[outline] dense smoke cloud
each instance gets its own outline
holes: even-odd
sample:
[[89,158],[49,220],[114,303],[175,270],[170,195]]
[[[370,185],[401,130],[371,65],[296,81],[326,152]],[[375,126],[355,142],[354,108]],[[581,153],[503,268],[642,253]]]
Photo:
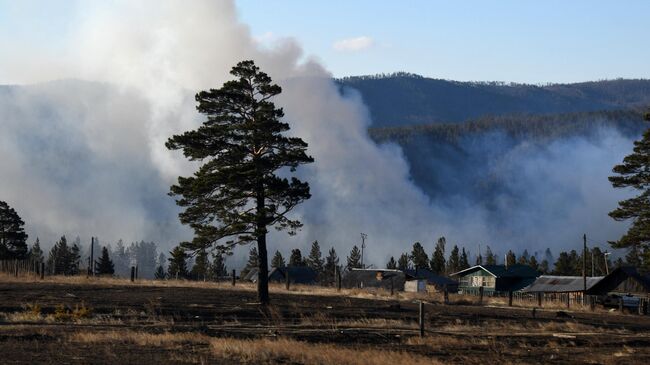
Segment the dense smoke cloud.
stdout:
[[[522,206],[541,210],[543,214],[526,214],[527,209],[518,210],[521,218],[492,227],[489,211],[465,197],[441,200],[426,194],[411,181],[409,167],[401,149],[394,145],[377,146],[366,134],[370,121],[359,95],[349,91],[342,95],[326,70],[314,60],[301,61],[301,48],[292,40],[282,40],[272,49],[258,47],[246,26],[238,22],[234,4],[229,1],[119,1],[104,5],[85,2],[78,5],[77,20],[65,41],[67,49],[49,72],[46,57],[36,73],[15,68],[11,78],[22,83],[39,82],[69,78],[91,81],[62,81],[31,86],[5,87],[0,93],[1,146],[3,179],[0,183],[0,198],[15,206],[27,221],[29,234],[50,242],[61,234],[99,235],[104,241],[152,239],[168,248],[192,234],[178,224],[173,199],[164,195],[177,176],[190,174],[193,167],[178,154],[167,151],[163,143],[170,135],[199,126],[201,118],[195,111],[192,95],[199,90],[218,87],[229,78],[228,70],[241,59],[252,59],[285,89],[277,102],[284,108],[293,133],[305,139],[316,162],[298,171],[312,186],[313,198],[294,212],[306,225],[296,238],[274,233],[270,240],[271,250],[289,251],[293,247],[305,248],[317,238],[325,249],[334,246],[342,257],[360,240],[360,231],[369,234],[368,261],[382,265],[387,257],[407,250],[414,241],[423,241],[431,251],[433,241],[444,234],[452,242],[472,247],[481,242],[497,248],[510,246],[529,247],[542,244],[556,248],[586,229],[594,229],[603,238],[615,238],[615,231],[605,214],[616,200],[604,180],[610,168],[629,149],[630,141],[615,135],[597,143],[582,141],[561,141],[538,150],[521,145],[493,168],[512,175],[510,189],[528,189],[527,185],[540,180]],[[559,218],[538,222],[541,217],[548,218],[569,198],[580,205],[564,205]],[[25,58],[39,59],[39,49],[20,48]],[[500,209],[508,209],[510,202],[502,200]]]

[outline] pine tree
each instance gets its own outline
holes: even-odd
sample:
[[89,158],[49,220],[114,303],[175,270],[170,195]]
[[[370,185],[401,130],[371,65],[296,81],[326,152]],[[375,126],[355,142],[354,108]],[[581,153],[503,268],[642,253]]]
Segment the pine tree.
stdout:
[[324,260],[322,259],[322,255],[318,241],[314,241],[312,244],[309,255],[306,261],[307,266],[316,272],[319,279],[323,276],[324,272]]
[[446,241],[445,237],[440,237],[435,247],[434,252],[432,256],[431,263],[431,271],[439,275],[444,275],[446,267],[445,252],[445,247]]
[[555,267],[553,273],[556,275],[568,276],[573,275],[574,265],[570,257],[570,255],[566,252],[561,252],[558,257],[557,261],[555,263]]
[[549,262],[545,259],[543,259],[539,267],[539,271],[543,274],[549,274],[550,272]]
[[510,267],[516,264],[517,263],[516,256],[512,250],[509,250],[506,255],[506,266]]
[[228,270],[225,264],[225,260],[224,253],[218,250],[213,253],[212,257],[211,274],[212,278],[216,280],[217,278],[228,276]]
[[68,271],[70,267],[70,250],[67,244],[67,240],[65,236],[62,236],[58,243],[57,241],[50,251],[48,257],[47,264],[48,271],[53,275],[67,275]]
[[537,259],[535,256],[531,256],[529,260],[528,261],[528,265],[532,268],[537,271],[539,271],[540,268],[538,262],[537,263]]
[[39,263],[44,261],[44,255],[42,250],[40,246],[40,241],[38,237],[37,238],[32,247],[30,251],[30,258],[35,262]]
[[162,280],[166,278],[167,277],[167,273],[166,273],[164,268],[162,265],[158,265],[155,273],[154,278],[157,280]]
[[281,253],[277,250],[276,251],[271,262],[271,267],[274,268],[284,268],[286,265],[284,258]]
[[249,271],[255,268],[259,268],[259,261],[260,259],[258,254],[257,247],[252,247],[249,252],[249,257],[246,265],[241,271],[241,277],[243,277],[247,275]]
[[348,270],[361,268],[361,253],[359,249],[356,245],[354,245],[351,251],[349,256],[347,258],[347,262],[346,269]]
[[408,254],[404,253],[399,257],[397,264],[399,270],[406,270],[411,268],[411,264],[410,259]]
[[416,269],[429,269],[429,259],[423,247],[419,242],[414,242],[411,255],[411,261]]
[[392,255],[386,265],[386,268],[389,269],[396,270],[398,266],[396,261],[395,260],[393,256]]
[[639,246],[637,245],[631,245],[628,249],[628,254],[627,252],[625,260],[627,264],[628,265],[633,266],[637,268],[641,267],[642,261],[642,257]]
[[464,247],[463,247],[461,252],[460,259],[459,270],[464,270],[470,267],[469,260],[468,256],[469,256]]
[[273,226],[278,229],[287,229],[290,235],[302,226],[299,221],[289,219],[287,212],[311,196],[308,183],[300,181],[293,175],[290,180],[275,174],[280,170],[285,174],[293,173],[299,165],[313,162],[313,158],[306,154],[307,144],[299,137],[288,137],[282,134],[290,130],[289,124],[280,120],[284,115],[282,108],[276,108],[271,99],[281,93],[281,88],[277,85],[251,61],[242,61],[232,68],[231,73],[236,79],[225,83],[220,89],[199,92],[196,96],[199,112],[206,115],[207,119],[199,129],[171,137],[166,144],[167,148],[174,150],[182,149],[185,156],[194,161],[202,161],[201,167],[190,177],[179,177],[178,184],[171,187],[171,194],[178,197],[177,204],[186,209],[179,215],[182,224],[190,225],[195,231],[194,241],[184,243],[185,247],[192,250],[213,246],[229,251],[234,245],[257,242],[259,255],[258,296],[262,304],[269,304],[268,285],[268,260],[266,238],[268,227]]
[[306,263],[302,256],[300,249],[292,249],[291,253],[288,266],[291,267],[299,267],[306,266]]
[[[614,188],[624,189],[633,188],[639,192],[638,196],[618,202],[618,208],[608,214],[616,221],[632,221],[628,231],[617,241],[609,242],[615,248],[627,248],[633,246],[637,246],[638,253],[650,250],[650,176],[648,172],[650,168],[650,128],[644,132],[642,139],[634,142],[633,153],[624,158],[623,163],[614,167],[613,172],[617,175],[608,177]],[[650,122],[650,114],[645,114],[644,119]]]
[[101,255],[97,261],[95,261],[95,273],[98,275],[113,275],[115,271],[114,270],[114,264],[110,258],[109,253],[107,247],[102,247]]
[[340,271],[339,260],[338,256],[333,246],[329,251],[327,257],[325,258],[324,273],[324,277],[322,283],[326,284],[330,284],[334,283],[336,278],[335,276],[337,270]]
[[179,278],[179,279],[188,277],[187,266],[187,262],[188,256],[185,250],[180,246],[176,246],[170,253],[169,263],[168,268],[168,274],[170,278]]
[[517,263],[524,265],[529,265],[529,262],[530,256],[526,248],[524,251],[517,261]]
[[208,275],[210,264],[207,251],[204,249],[200,249],[197,253],[194,265],[191,271],[191,277],[195,280],[201,280],[205,281]]
[[478,265],[483,265],[483,257],[480,251],[479,250],[477,257],[476,256],[476,260],[475,264]]
[[80,271],[79,268],[81,259],[80,248],[75,242],[71,248],[69,254],[69,260],[68,267],[66,270],[66,275],[78,275]]
[[455,244],[450,253],[450,255],[447,264],[447,273],[455,273],[459,271],[460,271],[460,263],[459,248]]
[[11,260],[15,259],[22,260],[27,258],[28,250],[27,243],[26,243],[28,236],[24,230],[24,222],[13,208],[11,208],[5,201],[0,201],[0,260]]
[[488,265],[496,265],[497,263],[497,258],[495,254],[494,254],[489,246],[488,245],[486,249],[485,264]]

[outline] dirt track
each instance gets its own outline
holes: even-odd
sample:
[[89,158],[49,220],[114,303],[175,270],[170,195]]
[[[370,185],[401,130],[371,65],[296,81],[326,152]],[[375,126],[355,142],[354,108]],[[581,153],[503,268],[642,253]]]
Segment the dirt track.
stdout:
[[537,311],[534,319],[530,309],[523,309],[427,304],[426,324],[429,340],[441,345],[426,346],[408,339],[417,336],[418,304],[406,301],[362,299],[337,296],[272,293],[273,306],[265,310],[255,303],[255,292],[225,288],[164,287],[121,285],[81,285],[32,282],[0,283],[0,313],[24,313],[27,304],[37,304],[44,315],[52,314],[59,305],[71,309],[82,304],[92,309],[92,318],[73,322],[6,320],[0,324],[0,350],[3,355],[3,363],[149,363],[153,362],[184,363],[216,362],[225,363],[238,361],[214,357],[207,345],[188,343],[164,347],[140,346],[120,341],[102,346],[65,340],[79,332],[135,331],[150,333],[194,333],[219,338],[292,338],[313,343],[331,343],[348,348],[371,348],[411,352],[447,363],[482,363],[489,360],[522,363],[648,363],[650,359],[650,318],[629,315],[577,312],[558,317],[558,311]]

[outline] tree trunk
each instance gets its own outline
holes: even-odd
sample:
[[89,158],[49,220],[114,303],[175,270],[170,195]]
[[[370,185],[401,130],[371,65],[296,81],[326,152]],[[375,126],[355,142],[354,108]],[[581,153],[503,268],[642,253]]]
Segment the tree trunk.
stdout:
[[258,275],[258,299],[262,305],[266,305],[270,303],[268,287],[268,265],[266,239],[266,222],[265,201],[265,197],[263,184],[260,181],[258,184],[256,201],[257,215],[257,223],[258,265],[259,270]]

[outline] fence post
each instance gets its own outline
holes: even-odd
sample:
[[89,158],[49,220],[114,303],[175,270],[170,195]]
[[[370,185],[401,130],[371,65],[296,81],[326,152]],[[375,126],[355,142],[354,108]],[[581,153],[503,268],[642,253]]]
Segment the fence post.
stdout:
[[449,304],[449,292],[447,284],[445,284],[444,287],[444,303],[445,305]]
[[619,306],[619,310],[622,314],[623,312],[623,299],[621,298],[620,297],[618,302]]
[[131,270],[130,281],[133,282],[134,282],[135,278],[135,267],[133,266],[131,266]]
[[479,305],[481,305],[483,304],[483,300],[484,288],[485,287],[481,286],[479,288]]
[[391,296],[395,295],[394,294],[394,282],[393,277],[391,277],[390,284]]
[[512,307],[513,303],[513,291],[510,290],[508,293],[508,306]]
[[420,337],[424,337],[424,325],[425,327],[424,320],[424,302],[422,301],[420,301],[419,306],[419,327]]
[[542,292],[538,292],[537,295],[537,302],[539,307],[542,307],[542,294],[543,294]]
[[234,268],[232,271],[232,286],[234,287],[236,283],[236,271]]
[[342,282],[340,270],[337,270],[337,291],[340,292],[341,290]]
[[288,291],[290,288],[290,277],[288,268],[285,268],[285,277],[286,281],[285,286],[286,284],[286,290]]
[[40,277],[42,281],[44,279],[45,271],[45,263],[43,262],[41,262],[40,269]]
[[135,278],[137,281],[138,277],[138,265],[136,265],[135,268]]
[[593,296],[588,296],[589,300],[589,302],[590,310],[593,311],[595,310],[595,297]]

